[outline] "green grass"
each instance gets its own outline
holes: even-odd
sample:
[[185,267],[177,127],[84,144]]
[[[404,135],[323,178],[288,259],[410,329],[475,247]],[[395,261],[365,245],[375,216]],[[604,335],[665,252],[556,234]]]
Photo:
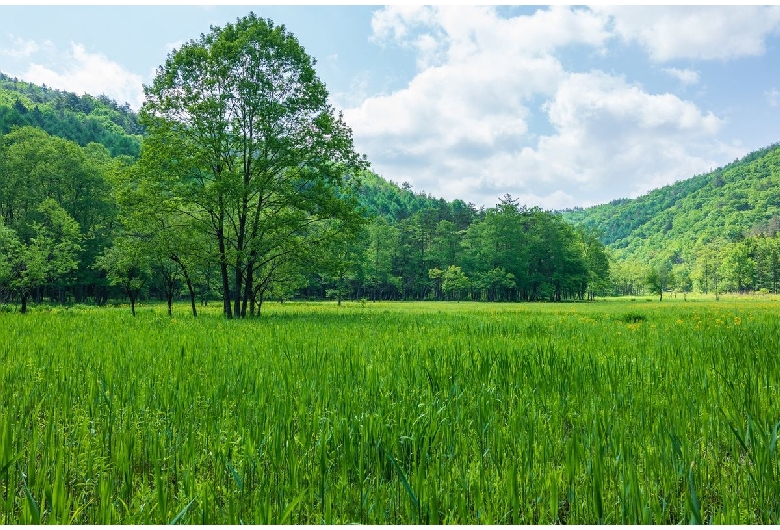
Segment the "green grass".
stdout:
[[267,304],[260,319],[226,322],[214,305],[194,320],[181,304],[170,319],[162,306],[141,306],[134,320],[125,308],[37,309],[27,315],[0,313],[0,523],[311,523],[744,523],[780,523],[780,470],[777,452],[780,370],[780,304],[775,300],[732,297],[718,301],[612,301],[587,304],[358,303]]

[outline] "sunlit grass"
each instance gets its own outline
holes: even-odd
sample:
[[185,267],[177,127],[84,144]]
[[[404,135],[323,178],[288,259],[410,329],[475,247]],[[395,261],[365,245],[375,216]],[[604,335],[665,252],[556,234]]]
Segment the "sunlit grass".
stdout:
[[585,304],[373,303],[266,303],[261,319],[225,321],[217,304],[203,309],[195,320],[181,304],[170,319],[162,306],[141,305],[134,319],[127,308],[39,308],[27,315],[0,313],[0,521],[4,523],[311,523],[672,523],[696,521],[720,523],[777,523],[780,504],[777,447],[780,332],[777,301],[739,297],[683,302],[680,296],[662,302],[624,299]]

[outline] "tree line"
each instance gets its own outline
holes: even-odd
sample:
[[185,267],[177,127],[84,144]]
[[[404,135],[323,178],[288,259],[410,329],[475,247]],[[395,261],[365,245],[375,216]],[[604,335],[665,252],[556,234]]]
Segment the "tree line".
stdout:
[[[309,282],[309,291],[320,296],[362,298],[373,300],[411,300],[556,301],[592,298],[603,293],[609,279],[609,264],[605,250],[594,233],[573,227],[557,215],[540,209],[523,207],[509,195],[505,195],[494,208],[478,209],[459,200],[448,202],[422,196],[424,206],[408,214],[398,207],[392,208],[396,214],[374,216],[357,240],[343,252],[348,258],[336,273],[319,273],[318,282]],[[401,190],[397,197],[412,196],[411,190]]]
[[754,234],[749,234],[732,241],[721,238],[697,245],[691,249],[663,254],[654,258],[649,264],[632,259],[613,260],[611,270],[611,286],[609,293],[616,296],[635,296],[651,293],[662,299],[664,293],[688,295],[692,291],[718,296],[724,293],[753,294],[778,294],[780,290],[780,239],[776,222],[773,230]]
[[125,155],[138,157],[143,129],[127,103],[121,106],[103,94],[97,97],[86,94],[79,96],[73,93],[39,86],[16,79],[0,73],[0,134],[5,134],[18,127],[30,126],[42,129],[50,134],[73,141],[83,147],[91,143],[98,143],[106,147],[112,156]]
[[[184,187],[174,196],[169,178],[155,172],[153,160],[113,157],[104,146],[92,143],[85,147],[26,125],[0,137],[0,302],[19,302],[24,312],[29,300],[102,304],[125,296],[133,307],[139,298],[159,298],[171,304],[184,295],[196,314],[198,305],[229,297],[231,315],[245,316],[258,312],[263,300],[275,298],[402,300],[559,300],[588,298],[607,285],[609,264],[603,247],[593,233],[577,229],[550,212],[521,206],[507,195],[494,208],[478,209],[459,200],[449,202],[389,184],[368,170],[352,177],[341,198],[296,178],[275,183],[277,198],[273,220],[259,212],[264,242],[257,235],[243,246],[246,257],[239,258],[237,211],[227,211],[224,242],[226,258],[222,261],[211,212],[183,205],[185,199],[206,201],[208,191]],[[225,292],[222,262],[229,265]],[[246,282],[251,262],[253,279]],[[201,179],[187,184],[201,186]]]
[[[12,124],[0,138],[0,302],[17,302],[25,312],[29,300],[104,304],[112,299],[127,298],[134,314],[138,299],[165,299],[171,312],[174,300],[186,297],[195,315],[199,305],[219,300],[225,317],[256,316],[267,299],[403,300],[559,301],[592,299],[596,296],[682,286],[699,278],[672,261],[668,268],[643,266],[640,281],[627,272],[630,263],[612,263],[594,228],[576,227],[558,214],[524,206],[507,194],[492,208],[479,208],[460,200],[448,202],[385,181],[370,171],[368,161],[354,150],[351,130],[329,103],[325,85],[316,77],[315,62],[285,28],[251,14],[190,41],[171,53],[145,91],[146,100],[128,136],[143,130],[138,156],[118,153],[97,142],[77,143],[30,125]],[[774,255],[757,240],[740,249],[749,260],[718,254],[700,282],[704,289],[777,288],[776,275],[765,272]],[[94,112],[94,98],[56,95],[53,99]],[[752,271],[732,272],[744,264],[755,263]]]
[[[413,210],[378,213],[385,205],[379,187],[360,189],[363,181],[379,182],[368,170],[368,162],[353,149],[351,130],[329,103],[325,85],[316,77],[314,61],[285,28],[251,14],[190,41],[171,53],[145,92],[146,100],[136,122],[145,131],[138,156],[120,156],[94,141],[83,146],[24,123],[13,124],[0,142],[0,247],[0,298],[19,301],[24,312],[30,299],[104,303],[120,293],[129,299],[133,313],[137,299],[150,295],[166,299],[170,308],[180,294],[186,295],[196,315],[197,303],[220,298],[226,317],[255,315],[268,297],[409,299],[558,300],[587,297],[608,266],[605,259],[594,269],[600,247],[595,237],[574,229],[552,213],[521,207],[508,196],[494,208],[478,211],[460,201],[450,203],[423,198]],[[51,99],[91,113],[93,100],[58,94]],[[12,110],[22,117],[28,107],[18,98]],[[26,97],[44,96],[25,84]],[[408,187],[395,193],[415,196]]]

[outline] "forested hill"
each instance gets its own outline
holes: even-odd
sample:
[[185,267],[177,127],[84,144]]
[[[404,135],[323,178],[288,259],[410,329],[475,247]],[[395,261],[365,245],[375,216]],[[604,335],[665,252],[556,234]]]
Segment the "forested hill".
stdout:
[[465,230],[479,212],[474,204],[458,199],[449,202],[442,198],[436,198],[424,192],[414,192],[408,183],[398,185],[392,181],[388,181],[373,172],[368,171],[363,174],[359,194],[359,201],[369,217],[379,217],[392,224],[396,222],[410,217],[416,213],[424,211],[436,211],[439,220],[446,219],[454,223],[458,230]]
[[[352,149],[350,132],[341,132],[337,143],[330,132],[324,140],[340,148],[337,154],[349,170],[325,183],[320,158],[301,151],[301,161],[272,176],[251,173],[230,181],[230,193],[223,196],[220,164],[201,167],[199,157],[179,159],[184,140],[148,125],[145,131],[128,105],[121,106],[104,96],[78,95],[23,82],[0,74],[0,303],[19,303],[23,313],[29,301],[98,302],[127,297],[132,304],[147,297],[172,300],[186,290],[195,314],[195,300],[222,299],[226,316],[254,314],[264,299],[303,298],[495,300],[559,300],[592,298],[608,291],[609,266],[603,245],[588,231],[576,229],[556,214],[523,206],[507,194],[495,207],[479,208],[462,200],[448,201],[411,188],[407,183],[395,184],[371,172]],[[257,210],[246,222],[266,223],[240,234],[236,224],[215,231],[210,228],[215,207],[231,220],[249,214],[241,208],[241,196]],[[269,156],[264,149],[251,154],[231,150],[218,156],[234,159],[233,168],[250,168],[241,157]],[[224,146],[247,140],[238,129],[224,131]],[[188,179],[190,164],[214,178]],[[196,197],[217,197],[221,202],[202,206]],[[262,30],[268,22],[249,17],[245,22]],[[306,128],[304,135],[319,135],[319,126]],[[361,185],[353,187],[351,175],[359,175]],[[204,155],[212,156],[211,146],[200,146]],[[171,99],[173,105],[187,105],[189,100]],[[271,138],[268,145],[283,146],[287,143]],[[171,122],[180,114],[167,108]],[[254,239],[250,246],[243,237],[248,232]],[[250,167],[268,167],[267,160]],[[258,196],[273,197],[268,201],[254,200]],[[301,130],[284,133],[297,138]],[[279,215],[279,204],[284,204],[285,215]]]
[[73,93],[40,86],[10,77],[0,72],[0,135],[8,133],[14,126],[32,126],[42,129],[48,133],[74,142],[83,147],[92,142],[99,143],[107,147],[113,156],[121,155],[138,156],[143,130],[138,123],[136,115],[126,102],[121,106],[113,100],[103,95],[96,97],[85,94],[80,96]]
[[694,247],[708,245],[715,241],[736,242],[746,237],[762,234],[773,236],[780,227],[780,143],[748,154],[743,158],[714,171],[666,186],[634,199],[619,199],[606,204],[584,209],[577,208],[563,212],[564,218],[576,225],[581,225],[599,230],[603,242],[612,249],[616,258],[630,258],[648,262],[663,254],[681,254]]

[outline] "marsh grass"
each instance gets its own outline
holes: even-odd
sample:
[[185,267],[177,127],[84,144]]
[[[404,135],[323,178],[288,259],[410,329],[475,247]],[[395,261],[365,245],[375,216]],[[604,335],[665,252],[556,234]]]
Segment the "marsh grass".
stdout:
[[780,306],[774,300],[607,302],[587,304],[487,304],[465,303],[269,304],[260,320],[226,321],[212,308],[193,320],[182,307],[169,319],[163,307],[141,306],[135,319],[124,308],[41,309],[26,315],[0,312],[0,494],[1,523],[190,523],[213,524],[268,523],[777,523],[780,518],[780,470],[778,466]]

